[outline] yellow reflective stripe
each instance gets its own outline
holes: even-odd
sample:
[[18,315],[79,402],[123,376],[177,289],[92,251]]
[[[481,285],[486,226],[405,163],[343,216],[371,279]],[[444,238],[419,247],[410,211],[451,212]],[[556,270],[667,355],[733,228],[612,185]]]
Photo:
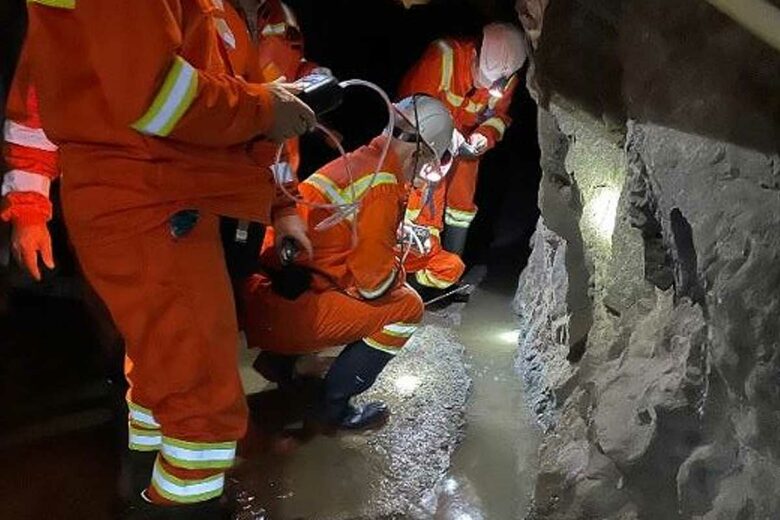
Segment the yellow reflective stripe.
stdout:
[[132,402],[128,401],[129,414],[129,418],[131,422],[149,429],[160,429],[160,424],[155,419],[151,411]]
[[488,119],[479,126],[485,127],[489,127],[494,129],[499,133],[499,138],[502,137],[506,129],[506,124],[501,118],[497,117],[493,117]]
[[166,459],[175,466],[187,469],[226,469],[232,466],[235,458],[236,450],[236,442],[218,443],[198,443],[163,437],[161,450]]
[[75,9],[76,5],[76,0],[27,0],[27,3],[34,3],[46,6],[58,8],[71,10]]
[[269,24],[264,27],[261,34],[265,36],[277,36],[284,35],[287,29],[287,25],[284,21],[276,24]]
[[177,56],[160,90],[144,116],[131,126],[141,133],[165,137],[169,135],[194,100],[197,92],[198,78],[196,69],[182,58]]
[[162,436],[159,430],[152,430],[140,428],[130,425],[128,433],[129,447],[131,450],[138,451],[158,451],[162,443]]
[[405,213],[405,220],[411,222],[417,219],[421,212],[421,210],[419,209],[410,209],[408,207]]
[[442,54],[442,66],[439,90],[445,93],[448,103],[457,107],[462,105],[464,98],[451,92],[453,74],[454,72],[454,52],[451,46],[445,40],[438,40],[437,44]]
[[215,25],[218,33],[224,42],[228,45],[233,49],[236,49],[237,43],[236,38],[230,27],[225,19],[220,18],[215,21]]
[[476,212],[470,212],[448,208],[445,209],[445,224],[457,227],[463,227],[467,228],[474,219],[476,215]]
[[398,347],[389,345],[385,345],[370,338],[364,338],[363,341],[368,345],[373,348],[387,353],[393,355],[397,355],[402,347]]
[[342,205],[346,205],[347,201],[342,198],[339,188],[332,180],[324,175],[317,173],[315,173],[305,180],[304,184],[311,186],[319,192],[328,201],[333,204]]
[[455,94],[450,91],[445,91],[445,95],[448,103],[456,107],[460,107],[463,103],[465,98],[462,97]]
[[224,487],[225,475],[221,473],[217,475],[204,479],[194,480],[186,480],[180,479],[166,472],[158,460],[156,460],[152,476],[152,484],[157,492],[165,498],[173,502],[182,503],[192,503],[201,502],[221,496]]
[[472,102],[474,101],[469,101],[469,102],[466,108],[466,111],[472,113],[480,113],[485,108],[485,104],[479,104]]
[[453,282],[443,280],[436,277],[427,269],[419,270],[415,274],[416,281],[421,285],[441,289],[445,289],[451,286]]
[[418,328],[418,325],[414,324],[409,324],[400,322],[398,323],[390,324],[383,327],[382,333],[395,337],[402,338],[407,338],[411,337]]
[[396,278],[397,270],[396,268],[393,268],[388,278],[381,283],[376,289],[372,290],[365,290],[358,287],[358,291],[363,298],[370,300],[375,299],[385,294]]
[[354,182],[350,185],[342,189],[331,179],[322,174],[316,173],[309,177],[304,183],[314,187],[318,191],[330,202],[336,204],[350,204],[357,201],[361,196],[371,188],[382,185],[389,184],[397,184],[397,179],[394,174],[385,172],[380,172],[375,175],[371,174],[367,175]]
[[452,48],[445,40],[437,40],[437,44],[442,54],[442,66],[440,82],[440,90],[446,91],[450,90],[453,73],[454,65],[454,53]]

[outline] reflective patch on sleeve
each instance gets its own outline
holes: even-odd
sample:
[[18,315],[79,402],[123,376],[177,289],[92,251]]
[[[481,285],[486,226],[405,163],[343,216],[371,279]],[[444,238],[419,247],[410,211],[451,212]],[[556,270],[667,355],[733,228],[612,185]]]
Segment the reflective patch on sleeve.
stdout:
[[76,5],[76,0],[27,0],[27,3],[37,4],[57,8],[71,10],[75,9]]
[[141,133],[164,137],[170,134],[184,114],[194,101],[197,92],[198,78],[196,69],[182,58],[177,56],[160,90],[149,108],[142,118],[131,126]]
[[481,126],[488,127],[492,128],[497,131],[500,137],[503,135],[507,127],[505,122],[501,118],[497,117],[493,117],[485,121]]
[[13,192],[34,192],[48,198],[49,196],[51,182],[49,178],[38,174],[21,170],[11,170],[6,172],[3,178],[1,193],[4,196]]
[[47,151],[57,151],[58,147],[49,140],[43,129],[30,127],[10,120],[6,120],[4,125],[3,136],[6,143],[18,144],[16,145]]
[[365,290],[358,287],[358,291],[362,297],[368,300],[376,299],[385,294],[392,284],[396,278],[397,270],[394,268],[387,279],[380,284],[376,289],[370,290]]

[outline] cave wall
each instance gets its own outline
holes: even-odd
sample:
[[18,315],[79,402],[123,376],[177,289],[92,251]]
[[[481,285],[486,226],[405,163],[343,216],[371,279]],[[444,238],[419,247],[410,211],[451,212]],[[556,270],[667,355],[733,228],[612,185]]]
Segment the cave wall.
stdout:
[[517,366],[545,433],[531,519],[663,519],[740,520],[780,518],[780,315],[780,53],[702,0],[549,0],[519,0],[518,11],[532,38],[534,61],[528,84],[540,105],[539,132],[543,177],[539,192],[540,217],[528,266],[522,273],[515,302],[521,330]]

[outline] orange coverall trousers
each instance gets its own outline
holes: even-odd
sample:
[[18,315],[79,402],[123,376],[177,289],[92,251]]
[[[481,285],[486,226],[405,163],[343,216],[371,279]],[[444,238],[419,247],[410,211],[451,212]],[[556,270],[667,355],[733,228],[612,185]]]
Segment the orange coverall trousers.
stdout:
[[363,339],[371,346],[395,355],[403,347],[422,321],[424,309],[421,299],[414,290],[402,284],[376,300],[363,300],[352,297],[335,288],[321,292],[308,291],[293,302],[273,293],[269,279],[261,275],[254,275],[244,287],[245,315],[245,333],[250,347],[288,355],[308,354]]

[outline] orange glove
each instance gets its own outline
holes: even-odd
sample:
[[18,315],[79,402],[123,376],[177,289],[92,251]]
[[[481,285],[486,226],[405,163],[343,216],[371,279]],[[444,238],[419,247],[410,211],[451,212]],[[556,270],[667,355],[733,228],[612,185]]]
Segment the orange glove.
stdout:
[[16,261],[22,267],[37,281],[41,281],[41,274],[38,265],[39,254],[45,266],[52,270],[55,266],[52,249],[51,237],[45,223],[21,223],[17,221],[12,224],[12,247]]

